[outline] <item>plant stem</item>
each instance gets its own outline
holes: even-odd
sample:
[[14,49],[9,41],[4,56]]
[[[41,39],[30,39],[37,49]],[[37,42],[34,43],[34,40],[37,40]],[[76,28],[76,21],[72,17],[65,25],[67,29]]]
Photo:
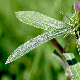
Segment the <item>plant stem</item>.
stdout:
[[52,44],[59,50],[62,55],[63,53],[63,49],[61,45],[59,44],[55,38],[51,39]]
[[68,70],[65,72],[69,74],[69,78],[68,76],[69,80],[73,79],[71,78],[71,74],[69,70],[69,64],[67,62],[63,54],[63,52],[66,53],[65,50],[68,44],[74,37],[73,35],[72,38],[69,39],[66,44],[64,48],[63,50],[63,48],[57,41],[55,38],[51,39],[52,44],[58,49],[64,58],[68,68]]
[[73,35],[66,43],[64,48],[63,51],[64,52],[65,52],[68,45],[75,37],[75,35]]

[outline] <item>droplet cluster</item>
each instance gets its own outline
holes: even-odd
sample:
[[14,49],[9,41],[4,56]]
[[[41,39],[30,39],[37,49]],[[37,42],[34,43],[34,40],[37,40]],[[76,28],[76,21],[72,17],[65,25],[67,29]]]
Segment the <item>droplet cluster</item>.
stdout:
[[79,38],[75,40],[78,42],[76,42],[77,44],[78,51],[80,51],[80,36]]
[[[18,47],[8,58],[5,64],[9,63],[13,61],[27,53],[36,47],[43,43],[47,42],[47,41],[52,39],[53,38],[57,37],[64,34],[65,33],[69,33],[67,32],[72,33],[73,32],[74,34],[75,29],[75,25],[77,22],[76,13],[75,16],[73,15],[70,22],[68,23],[70,24],[65,24],[64,22],[56,20],[52,18],[48,17],[47,16],[42,14],[38,12],[32,11],[18,11],[20,12],[16,12],[16,15],[18,19],[24,23],[28,24],[32,26],[46,30],[47,30],[49,31],[41,35],[39,35],[36,37],[26,42]],[[79,39],[77,42],[79,43]],[[78,47],[80,47],[79,44]]]
[[50,31],[45,33],[41,35],[39,35],[36,37],[26,42],[18,47],[8,58],[5,64],[9,63],[13,61],[27,53],[36,47],[43,43],[47,42],[47,41],[52,39],[56,37],[57,36],[59,36],[66,33],[67,31],[67,29],[63,29],[61,30],[57,30],[54,32],[55,31]]
[[70,66],[70,70],[72,77],[73,80],[80,80],[80,63],[78,62],[77,64],[73,65]]
[[60,21],[57,20],[46,16],[47,15],[44,15],[38,12],[32,11],[20,11],[16,13],[17,18],[24,23],[28,24],[32,26],[46,30],[50,30],[49,31],[56,29],[59,29],[67,27],[67,28],[70,26],[66,26],[64,22]]
[[80,24],[78,15],[78,11],[77,13],[73,14],[71,18],[70,19],[72,20],[69,21],[69,25],[71,25],[70,29],[71,27],[70,32],[72,34],[77,35],[76,38],[77,47],[80,55],[80,29],[79,31]]
[[[71,71],[72,80],[80,80],[80,63],[78,62],[75,64],[69,65],[70,73]],[[74,54],[72,53],[64,53],[63,55],[65,56],[66,60],[70,60],[73,64],[74,62],[71,60],[75,58]]]

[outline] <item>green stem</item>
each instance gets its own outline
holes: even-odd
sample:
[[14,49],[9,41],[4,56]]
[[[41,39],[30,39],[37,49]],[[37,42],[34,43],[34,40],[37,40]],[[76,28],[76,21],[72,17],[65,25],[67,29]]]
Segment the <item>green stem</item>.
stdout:
[[65,52],[68,45],[75,37],[75,35],[73,35],[66,43],[64,49],[63,50],[63,54]]
[[63,53],[63,49],[61,45],[59,44],[55,38],[51,39],[52,44],[59,50],[62,55]]
[[73,34],[72,38],[69,39],[66,44],[63,50],[62,46],[57,42],[57,41],[54,37],[51,41],[54,46],[58,49],[64,58],[68,68],[68,71],[67,69],[65,73],[68,73],[69,74],[69,78],[68,76],[69,80],[73,79],[71,78],[71,74],[69,70],[69,66],[63,54],[63,51],[65,53],[66,48],[69,43],[71,42],[74,37],[74,36]]

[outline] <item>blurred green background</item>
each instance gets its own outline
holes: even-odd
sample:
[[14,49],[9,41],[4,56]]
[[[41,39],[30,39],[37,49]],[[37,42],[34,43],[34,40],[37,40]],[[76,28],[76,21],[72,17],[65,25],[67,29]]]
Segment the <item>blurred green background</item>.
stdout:
[[[0,80],[65,80],[65,74],[63,69],[57,60],[52,56],[52,52],[56,49],[50,42],[50,41],[39,46],[33,50],[31,51],[27,54],[9,64],[5,65],[5,63],[8,57],[18,46],[31,39],[45,32],[44,30],[38,29],[32,26],[27,25],[21,22],[16,18],[15,13],[15,12],[20,11],[36,11],[53,18],[59,20],[63,21],[68,22],[68,20],[65,16],[61,14],[57,11],[59,9],[55,6],[54,2],[59,6],[64,13],[69,15],[70,17],[71,15],[72,5],[73,5],[75,1],[73,0],[0,0]],[[77,60],[80,61],[76,45],[76,40],[74,39],[69,45],[67,49],[69,51],[75,54]],[[64,35],[57,38],[56,38],[60,44],[64,47],[64,46],[66,42],[72,35],[69,35],[67,38],[63,39],[63,38]]]

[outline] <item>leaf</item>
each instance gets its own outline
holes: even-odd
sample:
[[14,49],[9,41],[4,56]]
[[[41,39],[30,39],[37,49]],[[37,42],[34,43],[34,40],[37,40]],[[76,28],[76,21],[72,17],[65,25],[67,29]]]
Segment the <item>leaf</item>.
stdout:
[[47,16],[42,14],[38,12],[32,11],[19,11],[15,13],[17,18],[24,23],[28,24],[32,26],[46,30],[52,31],[53,30],[60,29],[71,28],[67,25],[66,27],[65,23],[61,22],[63,21],[56,20],[52,18],[48,17]]
[[69,65],[71,74],[73,80],[80,80],[80,63],[76,61],[75,57],[73,53],[64,53],[64,55]]
[[45,33],[41,35],[39,35],[36,37],[26,42],[18,47],[8,58],[5,64],[9,63],[13,61],[27,53],[33,49],[41,44],[46,42],[51,39],[56,38],[54,37],[59,36],[67,32],[67,29],[62,29],[64,30],[57,30],[54,32],[55,31],[50,31]]
[[78,39],[76,39],[77,41],[76,40],[78,50],[79,52],[79,56],[80,54],[80,35]]

